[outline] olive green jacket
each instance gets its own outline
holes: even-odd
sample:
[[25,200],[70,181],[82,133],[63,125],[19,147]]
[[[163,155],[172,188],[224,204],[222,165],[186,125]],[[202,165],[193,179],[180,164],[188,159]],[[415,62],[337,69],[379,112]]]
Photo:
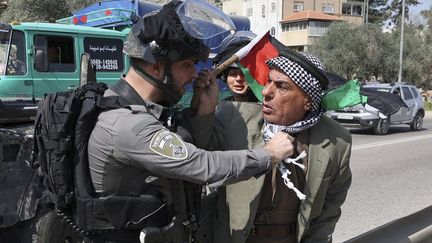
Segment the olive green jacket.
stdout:
[[[298,242],[331,242],[334,229],[341,214],[341,206],[345,200],[351,181],[351,173],[349,164],[351,149],[351,134],[336,122],[324,116],[317,124],[310,129],[309,136],[308,167],[305,186],[303,192],[307,198],[301,202],[298,216],[297,227]],[[263,122],[260,104],[243,102],[222,102],[218,107],[215,117],[210,116],[204,117],[199,122],[195,121],[192,131],[197,146],[220,150],[227,150],[251,148],[264,146],[262,135]],[[242,243],[246,241],[253,224],[257,209],[264,180],[264,176],[257,177],[221,188],[218,203],[218,210],[214,234],[214,242],[225,242]]]

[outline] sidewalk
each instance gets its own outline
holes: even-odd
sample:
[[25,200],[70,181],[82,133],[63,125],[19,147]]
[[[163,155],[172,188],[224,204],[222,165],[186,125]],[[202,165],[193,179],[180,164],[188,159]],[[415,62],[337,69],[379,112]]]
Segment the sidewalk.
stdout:
[[428,119],[432,119],[432,111],[425,111],[425,117],[423,118]]

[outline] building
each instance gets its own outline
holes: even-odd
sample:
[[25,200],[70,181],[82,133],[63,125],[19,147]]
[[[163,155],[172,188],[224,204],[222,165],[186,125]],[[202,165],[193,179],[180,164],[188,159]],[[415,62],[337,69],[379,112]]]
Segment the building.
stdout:
[[364,0],[227,0],[223,2],[223,11],[229,14],[248,16],[251,22],[251,30],[256,33],[268,31],[279,40],[286,45],[302,51],[307,50],[307,46],[311,45],[313,41],[325,34],[330,24],[335,21],[348,21],[352,23],[360,24],[364,22]]
[[277,37],[279,35],[280,27],[279,21],[282,19],[282,0],[225,0],[222,6],[224,12],[231,15],[239,15],[246,16],[250,19],[251,25],[251,30],[258,34],[266,31],[270,31],[272,35]]
[[325,14],[321,12],[317,11],[307,10],[303,10],[305,11],[296,12],[292,14],[280,21],[282,32],[278,39],[284,44],[300,51],[306,50],[309,45],[313,44],[314,40],[324,35],[328,29],[329,25],[334,22],[342,20],[338,16]]

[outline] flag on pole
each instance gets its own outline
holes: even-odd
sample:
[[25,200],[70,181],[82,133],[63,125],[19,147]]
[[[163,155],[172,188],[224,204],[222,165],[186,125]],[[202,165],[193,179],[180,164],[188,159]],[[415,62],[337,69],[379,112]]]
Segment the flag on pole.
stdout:
[[235,55],[239,58],[237,65],[242,71],[245,76],[247,82],[249,86],[259,100],[262,101],[262,96],[261,92],[264,87],[268,81],[268,77],[269,69],[265,61],[272,58],[279,56],[278,42],[270,35],[270,32],[265,32],[254,39],[247,45],[239,50]]
[[256,37],[248,44],[239,50],[230,58],[213,70],[216,75],[223,71],[229,66],[234,63],[241,69],[249,86],[257,98],[262,102],[262,96],[261,92],[268,81],[268,77],[269,69],[265,61],[269,59],[277,57],[284,45],[271,36],[269,31],[261,34]]

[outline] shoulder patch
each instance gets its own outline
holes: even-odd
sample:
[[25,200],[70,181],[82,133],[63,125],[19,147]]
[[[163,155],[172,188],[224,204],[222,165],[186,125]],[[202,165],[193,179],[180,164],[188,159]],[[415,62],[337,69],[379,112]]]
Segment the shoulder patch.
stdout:
[[152,138],[150,144],[150,149],[154,152],[164,157],[176,160],[185,160],[188,156],[188,152],[186,146],[182,140],[174,133],[170,132],[166,130],[161,130],[157,132]]

